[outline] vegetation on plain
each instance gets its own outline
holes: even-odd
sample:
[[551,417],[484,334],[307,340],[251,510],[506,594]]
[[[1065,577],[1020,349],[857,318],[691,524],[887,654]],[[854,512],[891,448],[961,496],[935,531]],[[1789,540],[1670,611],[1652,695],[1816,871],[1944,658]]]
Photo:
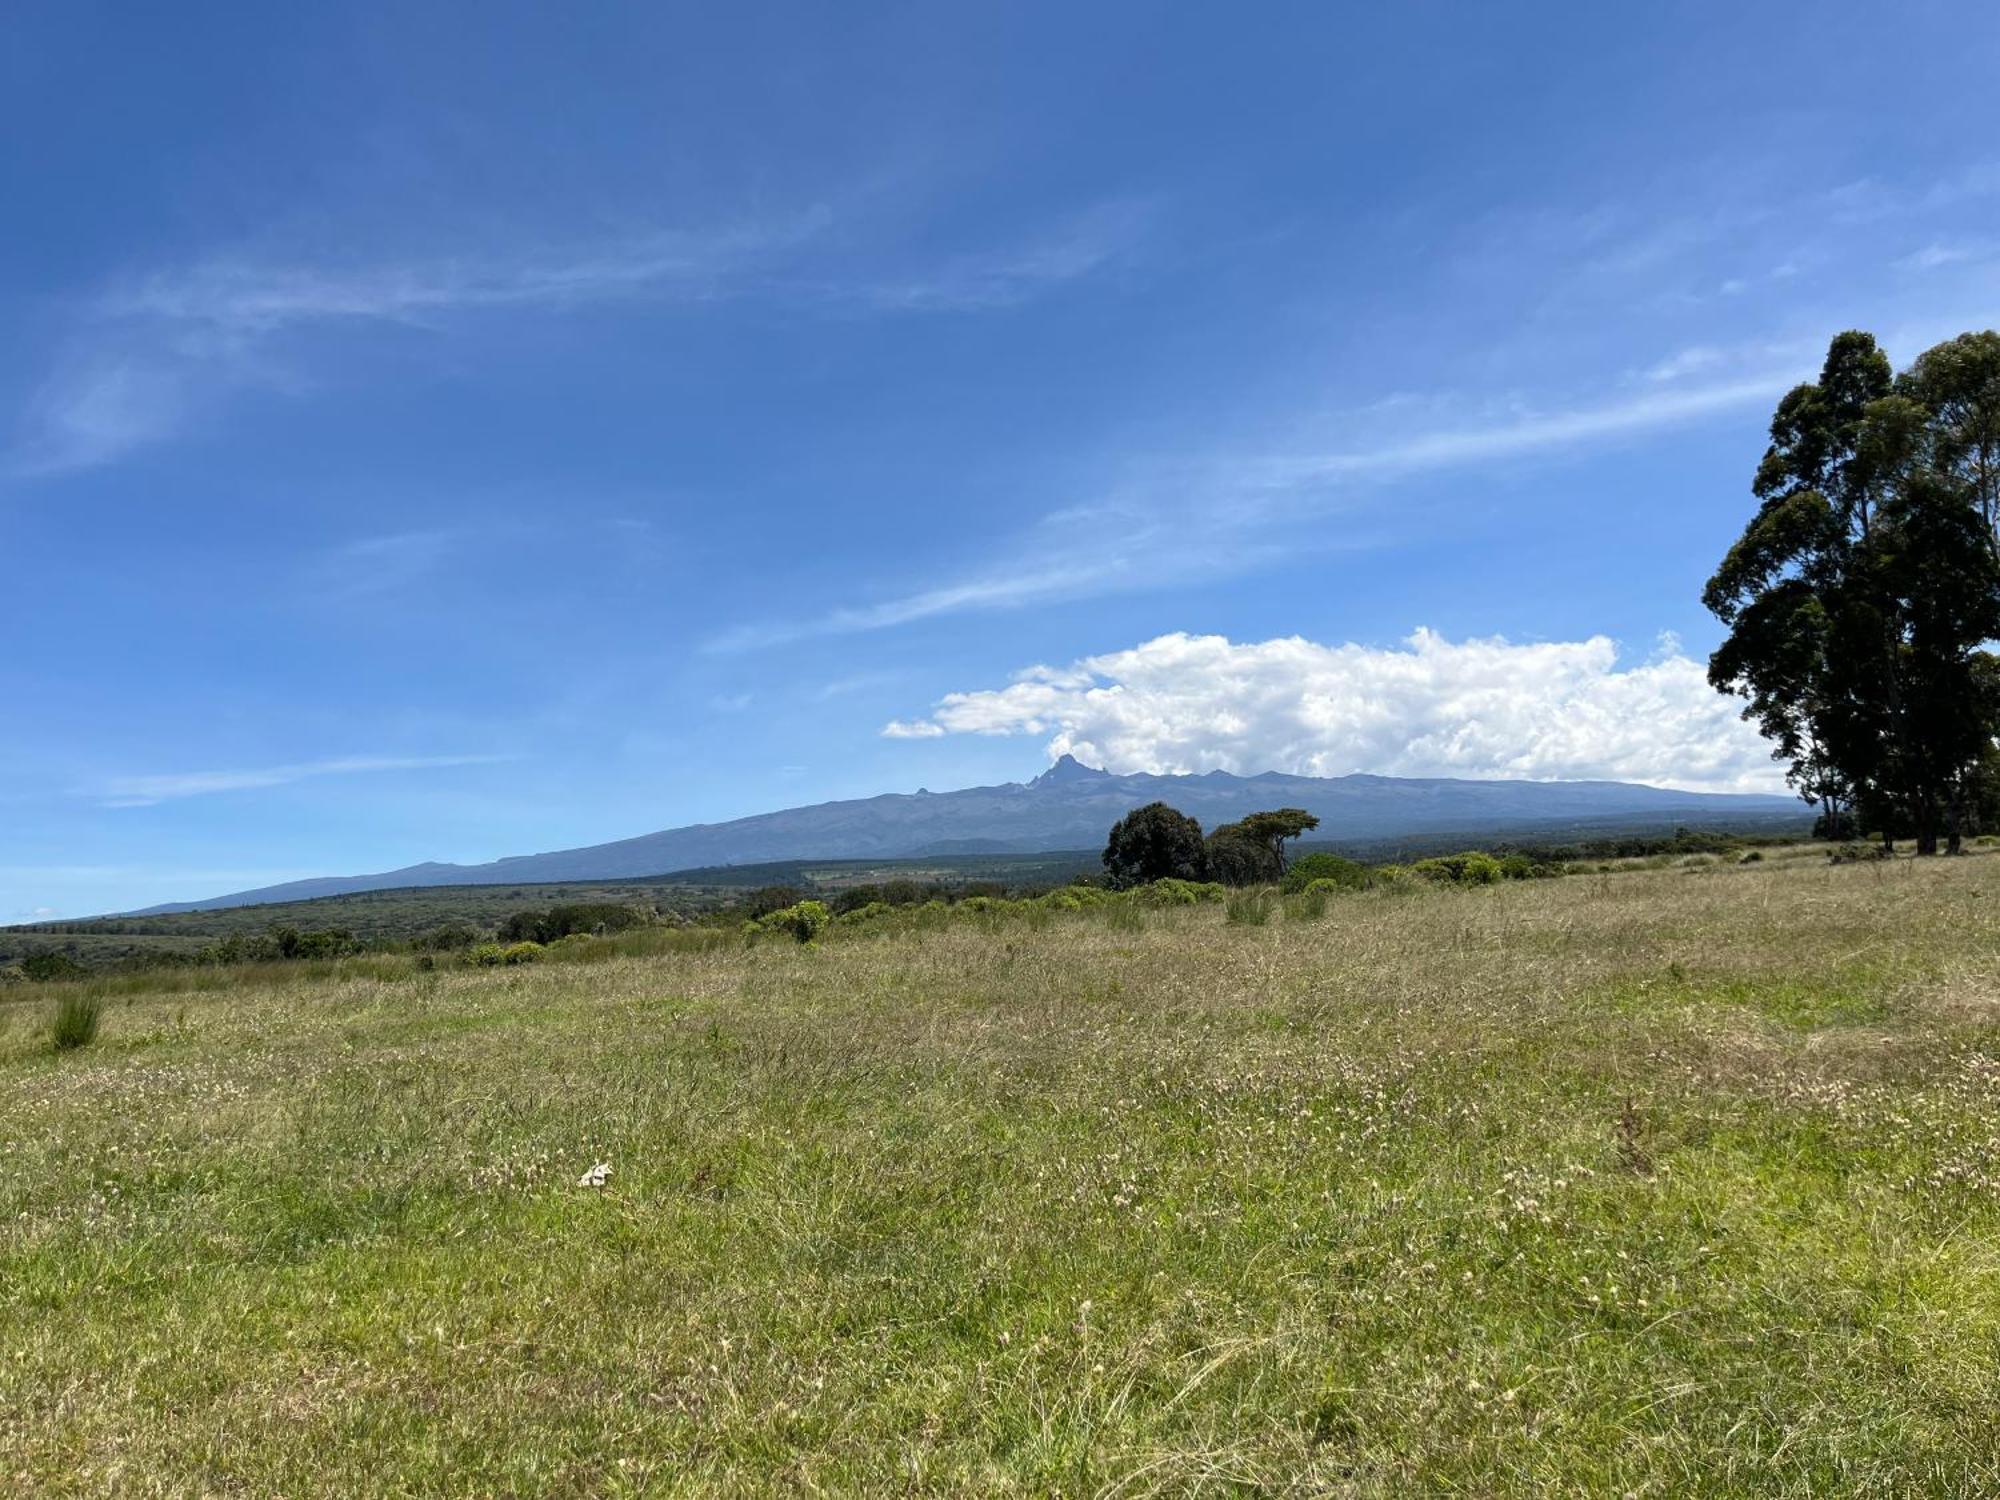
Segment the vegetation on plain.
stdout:
[[[560,939],[531,964],[489,968],[391,953],[110,975],[0,991],[0,1406],[8,1485],[24,1493],[1478,1493],[1991,1493],[2000,1483],[2000,1140],[2000,858],[1831,864],[1824,846],[1762,846],[1760,862],[1660,851],[1565,879],[1386,883],[1305,891],[1064,887],[1036,897],[922,902],[830,917],[817,941],[668,922]],[[104,1000],[96,1045],[56,1058],[28,1019],[63,993]],[[1229,921],[1230,896],[1265,898],[1262,925]]]

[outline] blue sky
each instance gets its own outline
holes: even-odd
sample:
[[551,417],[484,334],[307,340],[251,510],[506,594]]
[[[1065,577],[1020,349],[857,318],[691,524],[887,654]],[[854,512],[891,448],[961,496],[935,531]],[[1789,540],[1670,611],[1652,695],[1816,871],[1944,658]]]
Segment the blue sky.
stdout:
[[1771,402],[1845,326],[1874,329],[1898,358],[1991,318],[2000,277],[2000,16],[1973,5],[1379,7],[973,7],[99,6],[17,6],[0,59],[0,579],[0,921],[111,909],[293,877],[562,847],[835,796],[1027,778],[1061,747],[1130,767],[1630,776],[1705,787],[1769,786],[1773,774],[1698,681],[1714,632],[1695,596],[1742,517]]

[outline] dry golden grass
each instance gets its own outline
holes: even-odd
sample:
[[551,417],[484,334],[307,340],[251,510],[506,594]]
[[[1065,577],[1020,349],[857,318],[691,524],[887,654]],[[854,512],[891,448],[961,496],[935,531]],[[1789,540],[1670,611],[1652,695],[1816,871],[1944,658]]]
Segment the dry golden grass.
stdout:
[[[0,1487],[74,1493],[1274,1493],[2000,1493],[2000,858],[1830,868],[1810,857],[1343,900],[1247,926],[1217,910],[898,919],[809,948],[782,944],[435,973],[362,962],[315,975],[261,972],[200,990],[175,977],[113,985],[97,1046],[58,1058],[19,1003],[0,1027]],[[577,1186],[595,1162],[612,1165],[603,1190]]]

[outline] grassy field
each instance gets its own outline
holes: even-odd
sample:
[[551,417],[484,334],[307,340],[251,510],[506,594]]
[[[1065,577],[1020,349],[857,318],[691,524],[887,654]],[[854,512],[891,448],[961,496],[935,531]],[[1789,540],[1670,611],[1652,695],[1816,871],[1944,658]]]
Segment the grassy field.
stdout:
[[97,1044],[57,1056],[42,1033],[51,988],[0,1003],[0,1485],[34,1493],[326,1493],[1797,1494],[1994,1495],[2000,1474],[2000,856],[1830,868],[1817,856],[1340,899],[1283,910],[970,914],[853,931],[811,948],[775,942],[429,973],[381,962],[116,980]]

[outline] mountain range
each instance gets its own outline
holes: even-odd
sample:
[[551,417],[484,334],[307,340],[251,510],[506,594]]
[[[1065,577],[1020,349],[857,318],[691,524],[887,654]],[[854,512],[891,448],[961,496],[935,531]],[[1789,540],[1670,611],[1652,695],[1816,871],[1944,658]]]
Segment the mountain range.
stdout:
[[541,883],[655,876],[693,868],[797,859],[889,858],[1096,848],[1123,813],[1152,801],[1166,801],[1212,828],[1256,810],[1281,806],[1304,807],[1322,820],[1314,840],[1339,844],[1451,834],[1496,836],[1527,830],[1584,834],[1594,825],[1770,826],[1803,818],[1800,802],[1781,796],[1694,793],[1619,782],[1477,780],[1349,775],[1329,779],[1270,773],[1245,777],[1219,771],[1193,775],[1111,774],[1065,756],[1032,781],[935,793],[925,791],[823,803],[709,824],[697,824],[588,847],[512,857],[474,865],[428,862],[377,874],[306,879],[202,900],[151,907],[139,915],[299,900],[371,890],[447,885]]

